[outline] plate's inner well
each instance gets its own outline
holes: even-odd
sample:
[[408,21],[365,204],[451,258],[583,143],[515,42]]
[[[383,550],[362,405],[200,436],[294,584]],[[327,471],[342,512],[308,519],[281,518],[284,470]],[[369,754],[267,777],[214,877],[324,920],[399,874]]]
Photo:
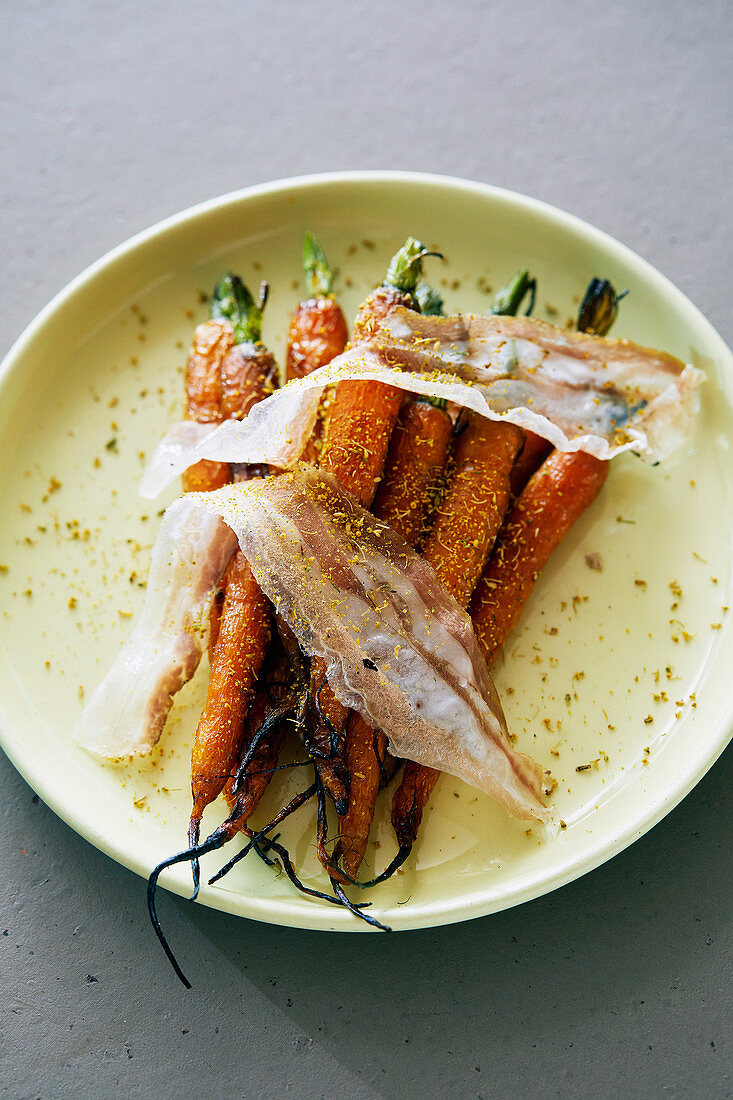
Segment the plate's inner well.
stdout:
[[[177,700],[159,746],[148,761],[102,766],[71,742],[80,709],[126,635],[143,598],[149,555],[162,510],[176,493],[150,504],[136,494],[143,466],[161,433],[181,415],[183,370],[192,329],[207,316],[206,296],[225,269],[237,270],[253,289],[265,277],[272,288],[264,335],[282,361],[287,315],[302,293],[299,260],[301,228],[314,228],[339,271],[337,291],[349,317],[383,272],[406,230],[425,235],[448,259],[428,262],[427,276],[443,292],[448,310],[486,310],[494,290],[525,264],[539,275],[538,315],[562,323],[573,316],[590,275],[616,274],[592,267],[592,258],[558,274],[547,256],[517,249],[516,241],[426,223],[425,214],[403,228],[401,216],[307,225],[236,242],[219,255],[197,254],[151,286],[140,272],[140,291],[126,301],[109,300],[79,345],[59,344],[5,389],[0,460],[3,503],[0,537],[0,689],[5,737],[43,764],[47,792],[57,782],[92,840],[141,870],[184,846],[190,799],[188,767],[191,737],[205,697],[207,661]],[[444,775],[435,793],[412,859],[393,879],[372,893],[376,911],[396,923],[432,923],[452,905],[467,915],[478,896],[483,912],[521,894],[525,884],[588,858],[596,840],[643,813],[645,794],[677,776],[687,754],[699,753],[706,733],[705,705],[714,719],[720,696],[703,690],[728,629],[730,550],[720,532],[730,528],[729,413],[712,399],[713,378],[706,385],[704,416],[692,444],[657,469],[627,455],[615,461],[603,493],[551,559],[494,673],[516,745],[550,769],[558,784],[550,801],[562,826],[553,840],[510,818],[484,795]],[[289,883],[251,857],[201,898],[216,905],[290,923],[345,927],[353,918],[295,894]],[[642,296],[632,284],[615,331],[691,358],[662,316],[644,316]],[[324,884],[313,846],[313,811],[310,804],[284,825],[282,833],[308,885]],[[395,851],[384,793],[364,871],[382,869]],[[265,822],[304,778],[298,770],[276,776],[255,820]],[[162,880],[186,888],[187,871],[180,867]],[[204,830],[224,815],[221,801],[207,811]],[[207,862],[212,871],[224,860],[219,852]]]

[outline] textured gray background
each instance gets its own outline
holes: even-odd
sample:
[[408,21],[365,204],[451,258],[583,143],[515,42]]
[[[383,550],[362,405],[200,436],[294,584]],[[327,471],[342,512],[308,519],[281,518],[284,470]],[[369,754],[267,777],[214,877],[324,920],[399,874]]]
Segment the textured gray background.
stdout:
[[[267,179],[329,169],[393,167],[445,172],[500,184],[548,200],[597,224],[640,252],[690,295],[729,341],[731,232],[731,4],[670,2],[424,3],[283,3],[3,2],[2,231],[5,273],[0,345],[3,350],[55,291],[101,253],[159,218],[210,196]],[[731,1095],[731,873],[733,757],[729,751],[678,809],[633,848],[572,886],[511,912],[450,928],[385,937],[325,935],[261,926],[161,897],[161,914],[196,986],[189,994],[178,986],[145,921],[142,882],[92,849],[42,806],[4,758],[0,762],[0,965],[2,1017],[0,1095],[14,1097],[198,1096],[297,1097],[723,1097]]]

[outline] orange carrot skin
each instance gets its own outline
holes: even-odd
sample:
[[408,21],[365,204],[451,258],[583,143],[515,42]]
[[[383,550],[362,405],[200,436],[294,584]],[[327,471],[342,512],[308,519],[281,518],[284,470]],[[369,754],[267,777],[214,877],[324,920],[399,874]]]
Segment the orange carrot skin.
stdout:
[[[253,757],[236,798],[238,813],[232,824],[233,831],[246,824],[257,806],[271,780],[285,734],[285,723],[275,727],[260,743]],[[272,710],[272,702],[267,684],[258,684],[246,718],[246,729],[240,748],[240,756],[250,744],[253,736]],[[231,811],[236,804],[232,789],[233,785],[230,777],[223,791]]]
[[[463,607],[467,606],[504,519],[511,494],[511,470],[523,444],[523,431],[508,423],[491,421],[470,413],[467,426],[457,443],[454,472],[423,552],[448,590]],[[424,809],[440,774],[438,770],[408,760],[393,801],[392,822],[400,846],[408,847],[415,841]]]
[[246,714],[253,695],[254,686],[265,656],[270,636],[270,606],[256,582],[246,559],[238,550],[234,555],[226,571],[218,641],[214,651],[206,703],[196,731],[192,753],[192,790],[194,802],[193,815],[199,818],[205,807],[220,793],[236,763]]
[[[320,460],[321,468],[335,475],[344,487],[351,492],[364,507],[370,507],[383,471],[389,444],[403,397],[402,391],[387,384],[352,380],[338,383],[330,410]],[[380,324],[397,306],[415,304],[410,296],[394,288],[383,286],[370,294],[359,309],[354,326],[353,344],[358,344],[370,338]]]
[[[403,407],[391,441],[385,476],[380,486],[373,508],[375,515],[384,520],[412,546],[417,546],[422,539],[426,517],[431,505],[431,492],[444,468],[453,435],[453,424],[447,413],[425,401],[410,400]],[[351,788],[348,812],[339,819],[339,853],[344,871],[352,879],[356,877],[366,850],[378,793],[383,777],[376,753],[388,769],[387,738],[383,731],[375,731],[359,714],[352,713],[348,722],[346,738],[346,761],[351,780]]]
[[445,411],[425,401],[409,399],[403,406],[393,433],[385,468],[385,474],[374,501],[373,512],[403,537],[410,546],[417,547],[422,541],[425,523],[439,479],[444,468],[453,433],[453,423]]
[[477,637],[487,661],[490,665],[518,619],[540,571],[577,519],[596,497],[607,477],[608,463],[584,452],[564,452],[554,451],[528,483],[508,517],[490,562],[476,589],[470,611]]
[[[195,331],[187,362],[185,376],[185,413],[187,418],[203,423],[216,423],[222,419],[221,401],[222,397],[221,366],[233,345],[233,331],[229,322],[209,321],[198,326]],[[183,492],[209,491],[220,487],[230,480],[230,464],[206,460],[201,460],[183,473]]]
[[318,296],[300,302],[292,315],[287,336],[286,379],[300,378],[327,364],[344,350],[348,339],[348,331],[343,312],[334,297]]
[[[383,471],[390,440],[403,398],[402,392],[394,387],[376,382],[346,381],[338,384],[330,407],[319,464],[321,468],[337,477],[341,484],[366,508],[370,507]],[[316,713],[315,700],[317,691],[320,708],[326,720],[316,719],[313,740],[321,752],[327,752],[332,738],[329,723],[336,729],[340,743],[340,750],[331,761],[317,761],[318,772],[339,813],[344,813],[348,807],[349,777],[343,757],[344,729],[349,712],[332,693],[326,681],[325,666],[321,659],[315,657],[311,664],[310,698],[312,711]],[[391,287],[381,287],[371,294],[360,307],[354,330],[354,343],[364,340],[396,306],[414,304],[411,297]]]
[[510,472],[523,443],[523,433],[518,427],[505,422],[495,422],[471,413],[466,428],[458,438],[453,473],[446,493],[436,515],[431,533],[423,550],[423,556],[433,567],[447,589],[461,605],[465,607],[481,574],[488,555],[504,519],[510,496]]
[[533,432],[525,429],[525,439],[524,446],[513,468],[511,476],[511,488],[513,497],[518,497],[531,477],[542,464],[551,452],[552,446],[547,440]]
[[[597,496],[607,476],[608,464],[582,452],[568,453],[554,451],[530,480],[507,518],[499,535],[490,561],[477,586],[470,607],[470,611],[478,641],[490,666],[517,620],[542,568],[575,521]],[[424,809],[440,772],[407,761],[393,807],[393,823],[400,845],[409,846],[415,841]]]
[[211,320],[198,326],[195,331],[187,362],[185,375],[186,413],[187,417],[203,423],[219,421],[222,417],[220,405],[222,392],[221,381],[221,366],[224,359],[233,346],[234,340],[232,327],[228,322]]
[[247,416],[253,406],[273,392],[277,385],[277,367],[273,354],[262,344],[245,343],[232,347],[223,358],[221,364],[221,419],[242,419]]
[[382,285],[369,294],[359,308],[354,324],[352,344],[367,342],[375,334],[380,325],[396,308],[401,307],[416,309],[415,301],[411,295],[389,285]]
[[231,470],[228,463],[202,459],[183,472],[182,479],[183,492],[208,492],[228,484],[231,480]]

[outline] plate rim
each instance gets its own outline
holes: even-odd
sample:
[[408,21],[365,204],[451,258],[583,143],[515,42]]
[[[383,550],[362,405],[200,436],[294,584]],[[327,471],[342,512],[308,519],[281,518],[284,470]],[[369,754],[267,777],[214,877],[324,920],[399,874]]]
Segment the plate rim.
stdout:
[[[14,371],[22,369],[25,356],[34,341],[74,297],[102,273],[147,244],[213,213],[249,200],[313,188],[370,183],[404,186],[429,186],[505,202],[592,241],[638,270],[647,284],[671,299],[705,335],[706,346],[714,348],[719,366],[733,372],[733,353],[705,315],[671,280],[631,248],[585,220],[544,201],[491,184],[450,175],[385,169],[311,173],[260,183],[231,191],[189,206],[150,225],[108,250],[62,287],[18,335],[0,364],[0,388]],[[407,931],[455,923],[500,912],[552,892],[598,868],[651,830],[688,795],[718,760],[733,736],[733,701],[721,715],[709,740],[709,750],[694,769],[653,801],[651,814],[648,805],[617,831],[590,847],[583,859],[572,856],[540,875],[530,873],[495,898],[484,889],[464,895],[458,906],[452,898],[430,903],[424,911],[410,918],[408,909],[402,911],[394,930]],[[344,920],[349,914],[328,913],[324,906],[313,906],[312,912],[303,909],[302,901],[249,897],[227,890],[204,888],[198,900],[207,907],[267,923],[316,931],[366,932],[362,923]],[[60,819],[106,856],[146,879],[152,867],[116,848],[73,807],[55,794],[53,784],[35,772],[32,760],[24,754],[22,744],[9,743],[5,719],[0,724],[0,746],[24,779]],[[183,897],[188,893],[184,883],[166,880],[161,886]],[[382,914],[376,901],[375,912]]]

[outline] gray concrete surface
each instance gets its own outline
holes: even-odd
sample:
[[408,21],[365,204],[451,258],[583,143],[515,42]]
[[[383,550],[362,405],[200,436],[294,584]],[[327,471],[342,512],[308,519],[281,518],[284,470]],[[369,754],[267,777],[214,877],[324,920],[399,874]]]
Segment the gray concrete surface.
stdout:
[[[4,350],[51,295],[99,254],[160,217],[215,194],[275,177],[339,168],[397,167],[465,175],[527,192],[583,216],[635,248],[688,293],[730,341],[733,336],[730,308],[731,208],[730,71],[733,10],[728,2],[504,3],[270,3],[25,2],[3,0],[2,233],[5,272],[0,345]],[[13,1098],[98,1097],[726,1097],[731,1095],[732,756],[730,750],[685,802],[643,840],[607,865],[555,894],[501,915],[450,928],[386,937],[331,937],[243,922],[163,896],[161,906],[168,929],[197,984],[190,994],[177,985],[145,922],[142,882],[92,849],[40,804],[5,759],[0,762],[1,863],[0,898],[0,1095]]]

